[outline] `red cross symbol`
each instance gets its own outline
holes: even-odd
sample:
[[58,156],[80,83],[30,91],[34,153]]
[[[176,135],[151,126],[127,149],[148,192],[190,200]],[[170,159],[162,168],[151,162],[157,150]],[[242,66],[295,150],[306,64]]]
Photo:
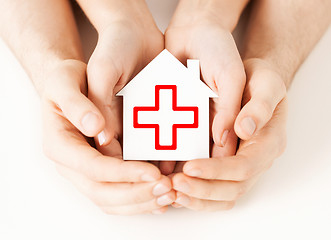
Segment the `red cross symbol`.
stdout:
[[[155,85],[155,106],[147,106],[141,107],[143,106],[135,107],[133,109],[133,128],[155,128],[155,150],[177,150],[177,129],[182,128],[198,128],[198,107],[194,106],[195,107],[181,106],[177,106],[177,85]],[[165,90],[171,90],[172,94],[172,111],[177,113],[182,112],[193,112],[194,116],[193,122],[192,124],[178,123],[172,124],[172,145],[160,145],[160,125],[155,123],[149,124],[138,124],[138,112],[158,112],[160,109],[160,89]],[[168,120],[171,121],[171,119]]]

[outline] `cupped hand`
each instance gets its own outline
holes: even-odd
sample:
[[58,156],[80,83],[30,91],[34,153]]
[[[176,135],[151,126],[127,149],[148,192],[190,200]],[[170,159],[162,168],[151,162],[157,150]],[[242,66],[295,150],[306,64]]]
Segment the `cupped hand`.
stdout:
[[[191,7],[187,10],[178,8],[165,34],[165,47],[173,54],[185,64],[187,59],[199,59],[200,61],[202,79],[212,90],[218,94],[219,98],[213,98],[210,107],[210,116],[212,123],[212,138],[216,148],[220,155],[225,156],[234,155],[237,145],[237,137],[234,130],[234,122],[240,110],[242,97],[246,79],[243,64],[231,32],[223,26],[218,20],[213,18],[211,14],[200,9],[195,9]],[[171,173],[175,163],[162,163],[161,168],[164,172]]]
[[161,213],[167,210],[166,206],[174,201],[175,197],[169,178],[161,175],[158,168],[148,162],[126,161],[121,160],[121,147],[117,141],[111,141],[109,150],[106,157],[90,145],[86,136],[95,136],[103,130],[105,122],[102,114],[98,109],[86,96],[86,64],[76,60],[65,60],[57,65],[51,72],[47,74],[47,78],[42,96],[44,148],[45,154],[55,162],[59,172],[70,181],[102,209],[107,213],[124,215],[153,212]]
[[126,83],[164,49],[164,39],[163,35],[156,26],[155,23],[145,20],[137,20],[131,15],[125,20],[112,23],[110,25],[99,32],[99,39],[95,50],[92,55],[87,67],[88,85],[88,96],[101,112],[105,119],[105,125],[103,130],[98,136],[96,140],[99,150],[106,155],[111,155],[113,146],[110,143],[114,140],[118,146],[122,135],[122,109],[121,98],[114,95],[127,84]]
[[[238,135],[249,140],[241,140],[238,150],[234,156],[225,156],[219,152],[217,145],[213,147],[212,158],[208,159],[200,159],[187,162],[182,167],[182,169],[176,169],[177,173],[172,177],[173,187],[177,192],[176,203],[173,205],[177,207],[182,206],[195,210],[204,210],[211,211],[228,209],[233,207],[237,199],[250,190],[263,173],[270,167],[275,159],[284,151],[286,143],[286,124],[287,110],[286,89],[284,83],[277,73],[269,64],[262,60],[258,59],[249,59],[245,61],[245,67],[247,74],[247,83],[244,94],[243,101],[244,105],[236,120],[235,128]],[[242,121],[247,117],[251,118],[254,122],[257,128],[251,134],[247,134],[244,129],[245,125],[241,126]]]

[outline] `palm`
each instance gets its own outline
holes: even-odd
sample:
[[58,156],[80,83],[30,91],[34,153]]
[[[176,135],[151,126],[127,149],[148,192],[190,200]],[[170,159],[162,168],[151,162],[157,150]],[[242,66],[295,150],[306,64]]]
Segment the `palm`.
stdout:
[[[206,25],[197,25],[193,27],[170,26],[166,33],[166,46],[181,62],[185,63],[187,59],[200,59],[202,80],[215,92],[220,96],[211,100],[210,105],[210,120],[212,128],[211,135],[211,156],[229,156],[235,153],[237,145],[237,137],[233,129],[234,120],[240,109],[243,89],[245,82],[245,76],[242,62],[237,49],[233,38],[230,32],[224,30],[216,25],[210,24]],[[225,145],[221,144],[221,136],[225,129],[229,130],[228,136]],[[172,163],[164,163],[160,166],[169,171],[174,164]],[[181,171],[183,164],[176,164],[175,172]]]

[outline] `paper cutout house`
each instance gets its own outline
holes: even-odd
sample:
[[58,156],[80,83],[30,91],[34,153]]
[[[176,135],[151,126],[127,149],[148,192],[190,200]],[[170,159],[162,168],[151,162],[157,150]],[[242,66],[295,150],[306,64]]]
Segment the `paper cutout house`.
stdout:
[[189,160],[209,157],[209,98],[218,96],[200,80],[200,73],[199,60],[187,60],[187,68],[167,50],[164,50],[153,60],[122,89],[116,96],[124,96],[123,105],[123,160]]

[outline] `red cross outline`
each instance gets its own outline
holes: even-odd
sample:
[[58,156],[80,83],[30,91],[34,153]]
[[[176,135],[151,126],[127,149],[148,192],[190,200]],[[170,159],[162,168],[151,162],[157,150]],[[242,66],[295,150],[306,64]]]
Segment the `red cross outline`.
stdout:
[[[155,128],[155,150],[177,150],[177,128],[198,128],[198,107],[194,106],[190,107],[186,106],[177,106],[177,85],[155,85],[155,106],[138,106],[133,108],[133,128]],[[138,111],[159,111],[160,101],[160,89],[172,90],[172,111],[192,111],[194,114],[194,120],[193,124],[172,124],[172,145],[160,145],[160,128],[159,124],[138,124]]]

